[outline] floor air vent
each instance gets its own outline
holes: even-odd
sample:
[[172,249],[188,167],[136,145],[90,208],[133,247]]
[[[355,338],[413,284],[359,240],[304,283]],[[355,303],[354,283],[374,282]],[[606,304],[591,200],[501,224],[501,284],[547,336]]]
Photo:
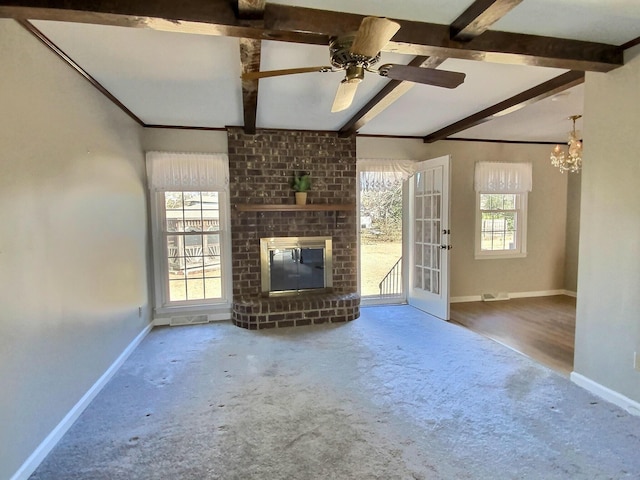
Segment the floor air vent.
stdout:
[[506,300],[510,299],[508,293],[504,292],[500,292],[496,293],[484,293],[481,295],[482,301],[494,301]]
[[201,324],[208,323],[208,315],[192,315],[194,316],[171,317],[169,325],[172,326],[179,326],[188,325]]

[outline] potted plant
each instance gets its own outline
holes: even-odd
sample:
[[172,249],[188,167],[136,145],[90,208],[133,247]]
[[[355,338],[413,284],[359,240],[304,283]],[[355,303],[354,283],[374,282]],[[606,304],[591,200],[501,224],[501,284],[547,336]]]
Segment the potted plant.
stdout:
[[310,175],[309,172],[300,172],[298,173],[294,173],[291,183],[291,188],[295,191],[296,205],[305,205],[307,197],[307,192],[311,187]]

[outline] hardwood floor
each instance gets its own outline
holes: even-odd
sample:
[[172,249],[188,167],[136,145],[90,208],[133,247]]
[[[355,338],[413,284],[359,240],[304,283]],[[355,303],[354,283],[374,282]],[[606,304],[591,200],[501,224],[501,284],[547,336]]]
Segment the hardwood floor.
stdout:
[[451,305],[451,321],[506,345],[565,375],[569,375],[573,368],[574,343],[575,339],[575,314],[576,298],[560,295],[558,296],[512,299],[503,301],[455,303]]

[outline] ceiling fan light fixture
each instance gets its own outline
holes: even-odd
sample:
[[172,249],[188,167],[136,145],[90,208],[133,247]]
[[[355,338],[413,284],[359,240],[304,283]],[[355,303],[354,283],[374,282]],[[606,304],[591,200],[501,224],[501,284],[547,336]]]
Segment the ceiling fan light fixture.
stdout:
[[330,61],[333,67],[337,69],[345,69],[352,65],[359,65],[365,68],[369,68],[380,60],[380,52],[373,56],[368,56],[361,54],[352,52],[351,49],[355,36],[354,34],[344,36],[332,38],[330,44]]
[[364,79],[364,75],[365,69],[362,65],[349,65],[346,69],[345,81],[352,83],[360,83]]
[[583,116],[581,115],[574,115],[568,118],[573,121],[573,126],[572,130],[569,134],[568,143],[567,141],[568,149],[566,153],[559,144],[555,146],[550,155],[550,159],[553,166],[558,168],[562,174],[566,171],[573,173],[576,173],[580,171],[582,166],[582,143],[578,137],[575,127],[575,121]]

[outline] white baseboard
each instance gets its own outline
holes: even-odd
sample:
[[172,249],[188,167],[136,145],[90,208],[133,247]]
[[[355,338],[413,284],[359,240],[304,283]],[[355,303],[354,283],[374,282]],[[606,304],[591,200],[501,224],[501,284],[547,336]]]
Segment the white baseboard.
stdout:
[[473,302],[477,302],[482,301],[482,299],[481,295],[475,295],[471,296],[468,296],[450,297],[450,303],[458,303]]
[[[566,295],[575,297],[577,293],[559,289],[559,290],[534,291],[524,292],[508,292],[509,298],[526,298],[561,295]],[[481,295],[474,295],[470,296],[450,297],[450,303],[478,302],[483,300]]]
[[536,291],[522,292],[509,292],[510,298],[522,298],[541,297],[548,296],[563,295],[565,291],[560,289],[558,290]]
[[105,372],[83,396],[72,408],[61,421],[38,446],[11,478],[11,480],[26,480],[31,475],[50,452],[96,396],[112,377],[135,349],[152,329],[153,324],[149,323],[126,348]]
[[632,415],[640,416],[640,403],[633,400],[590,379],[576,372],[571,372],[570,377],[571,381],[599,397],[622,408]]
[[[216,313],[207,315],[207,322],[230,321],[231,319],[231,314],[226,312],[224,313]],[[172,317],[159,317],[153,319],[153,326],[170,326]],[[181,315],[175,314],[176,318]]]

